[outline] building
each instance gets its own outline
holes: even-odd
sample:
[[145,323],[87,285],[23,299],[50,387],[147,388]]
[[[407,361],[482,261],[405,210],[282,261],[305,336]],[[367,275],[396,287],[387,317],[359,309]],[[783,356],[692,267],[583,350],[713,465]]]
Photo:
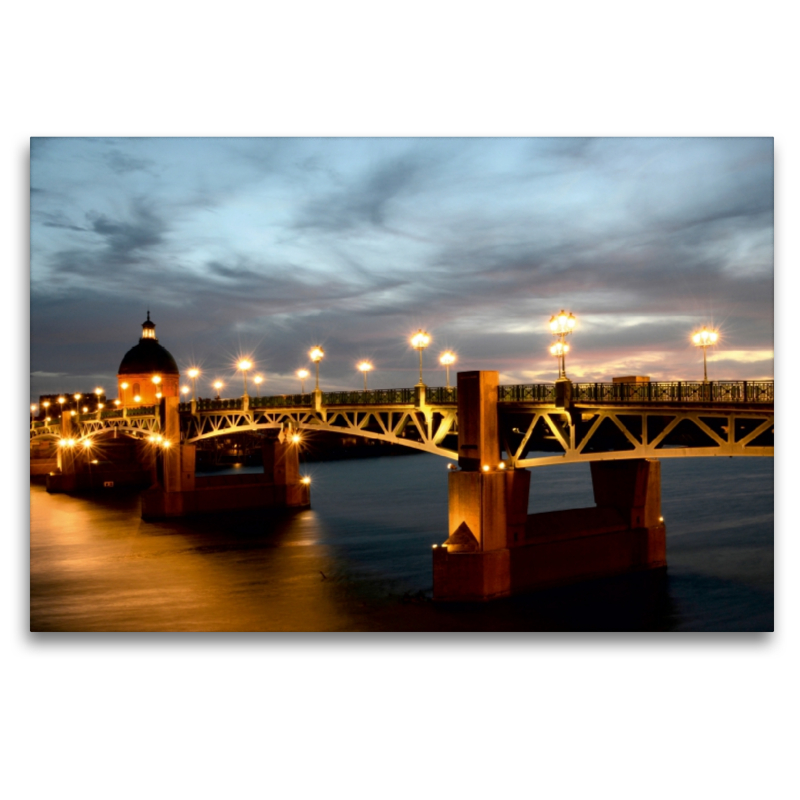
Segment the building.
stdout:
[[138,344],[129,350],[123,358],[118,371],[118,396],[123,406],[151,405],[157,403],[161,397],[174,397],[179,396],[180,373],[174,358],[158,341],[155,333],[156,325],[150,319],[150,312],[147,311],[147,319],[142,325],[142,334]]

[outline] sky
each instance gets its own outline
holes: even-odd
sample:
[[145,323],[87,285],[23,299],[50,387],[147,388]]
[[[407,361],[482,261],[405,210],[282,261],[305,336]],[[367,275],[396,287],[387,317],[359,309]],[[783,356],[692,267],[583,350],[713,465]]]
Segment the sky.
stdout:
[[767,138],[33,138],[31,142],[31,395],[103,387],[113,397],[119,362],[137,340],[149,309],[160,342],[173,354],[182,372],[199,366],[198,395],[212,396],[211,381],[225,382],[224,397],[242,394],[238,358],[251,357],[267,394],[296,392],[309,348],[322,344],[321,389],[363,389],[357,362],[371,360],[370,388],[410,387],[418,380],[418,359],[408,340],[421,327],[433,337],[424,357],[426,384],[445,385],[439,355],[447,348],[457,353],[457,370],[499,370],[501,383],[552,382],[558,376],[548,319],[563,308],[578,317],[566,363],[568,376],[577,381],[607,381],[621,375],[648,375],[653,380],[702,380],[702,354],[690,341],[691,333],[706,324],[719,329],[721,342],[707,353],[710,380],[773,378],[773,139]]

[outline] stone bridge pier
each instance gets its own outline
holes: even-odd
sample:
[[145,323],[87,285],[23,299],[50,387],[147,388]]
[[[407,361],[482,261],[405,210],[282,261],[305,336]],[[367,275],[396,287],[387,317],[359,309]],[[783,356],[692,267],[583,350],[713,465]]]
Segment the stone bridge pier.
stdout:
[[656,458],[597,462],[590,463],[595,507],[529,515],[527,511],[531,479],[529,470],[515,469],[502,462],[497,404],[499,376],[496,370],[458,373],[458,469],[449,473],[449,536],[444,544],[433,548],[433,587],[435,600],[463,601],[486,600],[580,580],[666,566],[666,532],[661,514],[660,463]]
[[275,439],[265,439],[262,448],[264,459],[264,473],[216,476],[196,476],[196,447],[192,444],[180,444],[179,397],[168,397],[161,400],[162,429],[164,439],[170,443],[169,447],[161,449],[157,457],[157,480],[155,485],[142,494],[142,519],[149,520],[213,513],[276,508],[302,508],[310,505],[310,486],[301,479],[299,467],[299,451],[297,445],[279,434]]

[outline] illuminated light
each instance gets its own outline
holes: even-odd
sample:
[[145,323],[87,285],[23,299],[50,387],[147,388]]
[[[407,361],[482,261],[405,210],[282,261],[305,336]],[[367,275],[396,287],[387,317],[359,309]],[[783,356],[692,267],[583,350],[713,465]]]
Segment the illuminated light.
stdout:
[[114,403],[116,406],[120,406],[121,405],[121,401],[119,399],[115,399],[114,402]]
[[62,396],[60,396],[57,400],[57,401],[59,404],[63,404],[65,402],[65,398]]
[[190,390],[190,387],[186,386],[182,386],[180,391],[181,391],[182,394],[188,394]]
[[298,434],[293,434],[290,440],[294,443],[299,443],[301,440],[301,436]]
[[123,382],[121,385],[121,387],[123,390],[127,390],[129,388],[129,384],[127,382]]
[[504,470],[506,469],[506,465],[505,462],[500,462],[498,465],[498,469],[500,470]]
[[151,379],[152,383],[156,384],[156,385],[160,384],[162,381],[162,377],[158,375],[154,375]]
[[448,470],[452,470],[456,469],[456,466],[454,464],[450,463],[448,463],[447,468]]
[[422,350],[428,346],[431,340],[431,338],[429,334],[421,329],[411,337],[411,344],[414,349]]
[[412,336],[410,341],[413,348],[419,351],[419,386],[423,386],[423,366],[422,362],[423,356],[423,350],[429,345],[431,338],[429,334],[421,329],[419,329],[417,333]]
[[93,464],[99,464],[99,461],[96,459],[95,459],[90,462]]
[[82,396],[80,393],[77,393],[73,396],[76,402],[80,400]]
[[484,472],[488,472],[490,469],[489,465],[483,465],[482,469]]
[[708,383],[707,370],[707,359],[706,348],[717,343],[719,337],[717,331],[704,327],[692,335],[691,340],[695,346],[702,347],[703,351],[704,377],[704,382]]
[[441,355],[439,360],[441,364],[446,366],[455,363],[457,357],[452,352],[447,351]]
[[88,408],[89,407],[85,406],[82,409],[83,414],[88,412]]
[[155,438],[156,441],[160,443],[161,441],[162,443],[163,437],[160,435],[156,435]]
[[310,477],[306,476],[302,477],[300,482],[305,485],[310,485],[311,481]]
[[437,544],[433,544],[432,547],[434,549],[436,549],[440,546]]
[[310,374],[308,370],[304,369],[299,369],[296,374],[299,378],[303,379],[307,378]]
[[241,370],[249,370],[252,366],[252,362],[246,359],[243,359],[238,363],[237,368]]
[[200,373],[199,369],[195,368],[192,368],[188,370],[188,375],[190,378],[194,378],[199,377]]
[[171,442],[168,440],[166,440],[162,442],[162,447],[166,449],[169,449],[171,445]]
[[162,393],[161,392],[157,392],[155,396],[156,396],[157,399],[160,399],[162,397]]
[[154,435],[150,435],[148,438],[148,439],[151,443],[155,443],[156,442],[156,438]]
[[362,372],[364,380],[364,391],[367,391],[367,373],[373,369],[373,365],[368,361],[365,360],[360,362],[357,366],[357,369]]
[[105,406],[103,403],[98,403],[98,410],[102,410]]
[[36,405],[31,405],[30,408],[31,412],[35,412],[37,407]]
[[67,439],[67,446],[71,448],[72,446],[73,448],[76,443],[75,440],[71,438]]
[[560,357],[564,355],[569,352],[570,347],[567,343],[561,342],[557,342],[550,347],[550,353],[555,356]]
[[325,354],[323,348],[319,346],[314,346],[309,352],[309,357],[312,362],[317,363],[322,360]]
[[243,465],[242,464],[237,462],[238,463],[234,463],[233,466],[235,468],[239,468]]
[[64,447],[67,445],[67,440],[63,438],[59,440],[59,446],[63,448]]
[[664,517],[662,516],[660,516],[659,519],[660,522],[663,522],[664,521]]
[[69,412],[72,417],[76,416],[77,412],[73,410]]
[[51,420],[50,416],[45,418],[46,423],[49,423]]
[[95,392],[96,396],[97,394],[98,396],[103,394],[103,389],[100,387],[96,387]]
[[140,395],[136,395],[133,399],[137,403],[141,401],[141,397]]
[[263,381],[264,380],[262,376],[260,375],[256,375],[253,380],[256,385],[260,385]]
[[88,439],[87,439],[85,440],[84,441],[84,446],[87,450],[91,448],[93,444],[92,440]]

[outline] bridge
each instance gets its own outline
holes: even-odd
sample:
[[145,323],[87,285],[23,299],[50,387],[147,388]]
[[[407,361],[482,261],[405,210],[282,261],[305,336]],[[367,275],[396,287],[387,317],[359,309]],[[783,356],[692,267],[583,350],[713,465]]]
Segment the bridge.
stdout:
[[[558,396],[558,384],[498,385],[497,390],[498,425],[507,468],[524,468],[563,463],[621,459],[726,456],[773,456],[774,388],[773,381],[705,382],[674,381],[646,383],[571,383],[571,397]],[[181,421],[179,443],[192,444],[215,437],[272,429],[321,431],[373,439],[458,460],[458,388],[422,387],[400,389],[326,392],[185,402],[177,406]],[[72,418],[76,443],[109,433],[148,437],[163,434],[162,413],[155,405],[77,414]],[[31,423],[31,441],[63,439],[61,419]]]
[[[666,566],[666,529],[660,511],[660,460],[664,458],[774,456],[774,385],[773,381],[573,383],[563,378],[553,384],[499,385],[497,372],[459,372],[457,388],[416,386],[411,389],[332,392],[180,402],[178,397],[161,398],[160,405],[107,409],[31,423],[31,445],[58,442],[58,474],[48,477],[48,486],[74,487],[86,444],[124,437],[147,443],[155,486],[143,495],[143,518],[157,518],[260,504],[302,507],[309,504],[309,486],[299,473],[298,452],[304,432],[323,431],[393,443],[450,459],[449,481],[449,537],[433,551],[434,597],[444,600],[481,600],[579,579]],[[533,515],[527,514],[531,467],[590,462],[596,507]],[[261,478],[215,479],[195,476],[195,446],[206,439],[262,431],[265,473]]]

